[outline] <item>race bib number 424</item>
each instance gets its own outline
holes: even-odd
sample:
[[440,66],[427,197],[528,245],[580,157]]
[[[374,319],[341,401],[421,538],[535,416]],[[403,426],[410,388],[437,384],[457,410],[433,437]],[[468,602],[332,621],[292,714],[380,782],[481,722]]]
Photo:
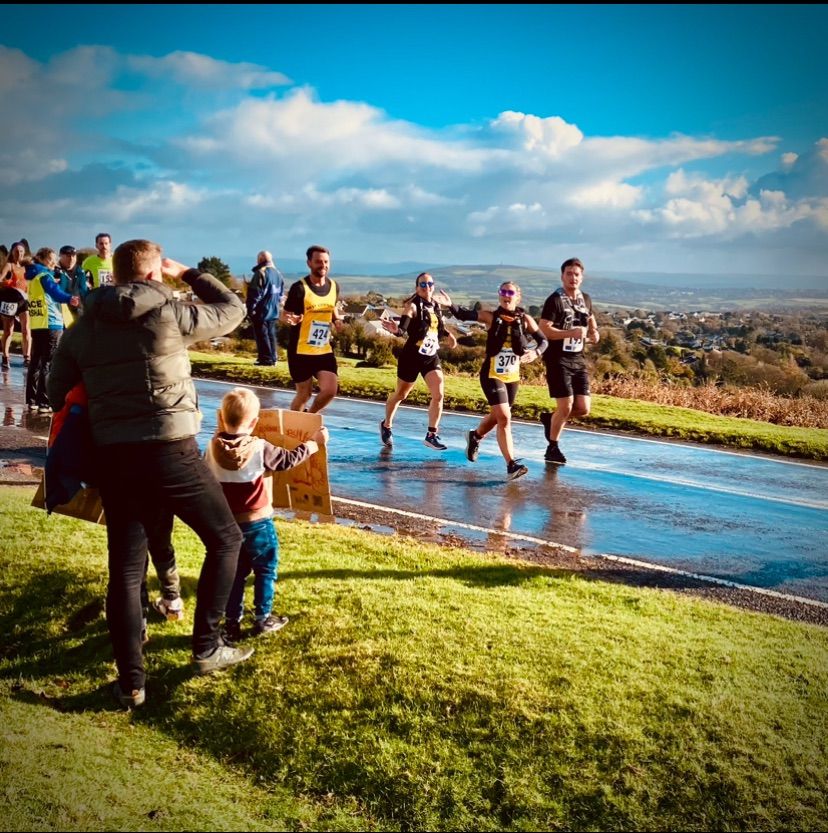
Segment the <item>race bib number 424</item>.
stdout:
[[331,326],[330,322],[313,320],[308,335],[307,342],[309,346],[318,348],[326,346],[330,339],[330,334]]

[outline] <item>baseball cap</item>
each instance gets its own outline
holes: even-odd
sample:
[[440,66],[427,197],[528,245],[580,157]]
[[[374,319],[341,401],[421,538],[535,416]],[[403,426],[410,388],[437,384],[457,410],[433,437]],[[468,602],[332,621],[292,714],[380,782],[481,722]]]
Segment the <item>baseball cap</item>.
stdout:
[[76,248],[70,245],[65,245],[60,248],[59,253],[61,255],[72,255],[76,254]]

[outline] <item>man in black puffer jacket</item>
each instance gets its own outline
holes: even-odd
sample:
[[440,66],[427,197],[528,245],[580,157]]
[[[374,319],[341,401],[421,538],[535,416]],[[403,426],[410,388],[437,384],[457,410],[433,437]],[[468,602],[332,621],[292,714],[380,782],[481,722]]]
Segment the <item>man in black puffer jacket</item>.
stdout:
[[[195,438],[201,420],[187,352],[188,344],[230,333],[242,320],[246,311],[240,299],[213,277],[161,256],[161,246],[146,240],[130,240],[118,246],[113,257],[114,284],[93,290],[85,300],[83,316],[65,333],[54,356],[48,381],[48,395],[53,409],[60,410],[69,391],[81,381],[85,385],[96,458],[95,463],[107,525],[109,568],[106,614],[118,672],[114,693],[117,701],[128,707],[140,706],[145,699],[140,588],[147,558],[147,541],[172,511],[196,531],[207,549],[198,585],[193,638],[193,660],[198,673],[209,673],[247,659],[253,653],[223,643],[218,628],[234,578],[241,535],[219,485],[202,460]],[[162,283],[162,273],[188,283],[202,304],[175,301],[172,291]]]

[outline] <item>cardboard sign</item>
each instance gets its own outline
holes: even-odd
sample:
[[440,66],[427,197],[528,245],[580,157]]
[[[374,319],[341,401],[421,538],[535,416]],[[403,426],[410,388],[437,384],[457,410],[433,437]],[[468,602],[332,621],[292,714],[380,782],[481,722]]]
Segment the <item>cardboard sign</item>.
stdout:
[[[286,471],[273,473],[273,507],[288,508],[300,513],[316,514],[320,521],[333,521],[326,446],[321,446],[318,452],[312,455],[309,460],[297,467]],[[312,437],[323,425],[322,415],[279,409],[261,410],[254,434],[263,438],[274,445],[291,450]]]
[[[105,524],[105,517],[98,490],[94,488],[83,488],[78,491],[69,503],[56,506],[52,511],[56,513],[98,524]],[[45,476],[42,478],[31,504],[36,508],[46,509],[45,500]]]

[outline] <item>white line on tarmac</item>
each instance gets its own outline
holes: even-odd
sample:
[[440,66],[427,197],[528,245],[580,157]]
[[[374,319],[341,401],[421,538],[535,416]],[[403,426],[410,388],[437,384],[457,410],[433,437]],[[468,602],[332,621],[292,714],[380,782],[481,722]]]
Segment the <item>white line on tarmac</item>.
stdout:
[[[828,603],[817,600],[785,593],[769,589],[746,585],[724,579],[621,556],[599,553],[582,557],[602,559],[630,566],[694,579],[713,584],[756,593],[780,599],[804,604],[815,607],[828,609]],[[553,547],[571,554],[579,554],[578,549],[532,536],[479,526],[457,521],[450,520],[340,497],[332,496],[332,500],[343,504],[382,511],[445,526],[460,528],[508,538],[513,540],[534,543]]]

